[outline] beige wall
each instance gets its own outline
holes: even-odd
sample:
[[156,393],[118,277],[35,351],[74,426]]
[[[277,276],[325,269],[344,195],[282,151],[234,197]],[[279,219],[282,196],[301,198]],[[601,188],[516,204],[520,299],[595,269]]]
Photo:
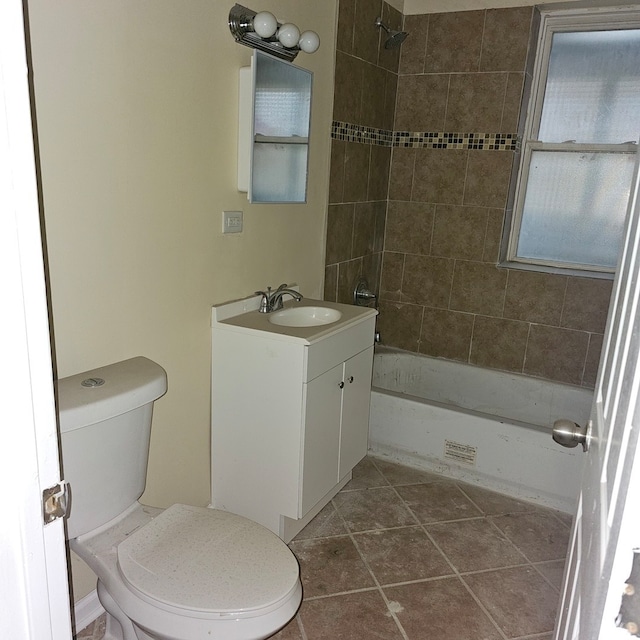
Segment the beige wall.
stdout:
[[[297,282],[306,296],[322,295],[324,246],[333,81],[336,0],[311,3],[294,0],[273,0],[259,7],[319,33],[322,44],[316,55],[299,54],[297,63],[315,72],[308,205],[250,205],[236,187],[236,158],[238,69],[250,62],[251,50],[234,42],[226,25],[230,3],[213,0],[104,0],[100,2],[29,0],[29,10],[57,372],[61,377],[140,354],[152,358],[167,370],[170,390],[155,408],[145,502],[159,507],[180,501],[203,506],[209,502],[210,307],[214,303],[245,296],[268,285]],[[221,236],[221,211],[244,209],[244,233]],[[93,588],[93,579],[74,580],[76,600]],[[74,562],[75,577],[82,573]]]

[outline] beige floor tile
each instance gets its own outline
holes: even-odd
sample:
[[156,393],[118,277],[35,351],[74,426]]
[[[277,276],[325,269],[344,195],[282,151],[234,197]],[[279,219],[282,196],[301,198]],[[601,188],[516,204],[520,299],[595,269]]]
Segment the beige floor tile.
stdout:
[[470,518],[481,516],[482,514],[459,489],[455,483],[435,483],[418,485],[400,486],[396,488],[400,496],[415,515],[421,523],[429,523]]
[[336,535],[347,534],[348,530],[341,517],[334,507],[332,503],[328,503],[311,521],[307,526],[302,529],[295,538],[295,540],[309,539],[327,537]]
[[358,534],[354,534],[354,539],[371,570],[380,584],[390,584],[436,577],[453,574],[451,567],[430,540],[421,527],[410,527],[405,528]]
[[550,632],[554,627],[559,596],[557,590],[552,587],[530,566],[525,566],[463,576],[464,580],[482,603],[508,638]]
[[490,522],[485,519],[475,519],[456,522],[427,525],[426,529],[444,554],[459,572],[475,571],[517,565],[526,563],[526,559],[506,537]]
[[386,604],[379,591],[371,591],[318,599],[304,602],[300,611],[300,615],[306,635],[309,640],[401,640],[402,636],[394,620],[389,614]]
[[388,486],[388,482],[376,467],[370,458],[364,458],[353,470],[352,480],[343,488],[343,491],[361,489],[365,489],[375,487]]
[[555,587],[559,590],[562,588],[562,582],[564,573],[565,561],[563,560],[558,560],[556,561],[537,563],[535,565],[536,569],[543,574],[544,577]]
[[344,491],[339,493],[334,497],[333,502],[345,521],[351,532],[406,526],[416,524],[416,520],[392,488],[383,487],[357,491]]
[[276,634],[272,636],[270,636],[270,640],[304,640],[300,629],[299,622],[299,616],[296,616],[292,621]]
[[535,512],[492,517],[493,521],[525,556],[532,562],[538,562],[550,560],[560,560],[565,558],[571,531],[550,512],[540,510]]
[[289,545],[299,561],[305,599],[375,586],[374,581],[349,536],[322,539],[294,541]]
[[538,508],[535,505],[495,492],[471,485],[459,483],[459,487],[474,503],[486,515],[501,515],[511,513],[534,511]]
[[410,640],[424,640],[432,638],[436,640],[501,640],[501,635],[458,578],[445,578],[436,580],[395,587],[388,587],[384,589],[385,594],[392,603],[401,624]]

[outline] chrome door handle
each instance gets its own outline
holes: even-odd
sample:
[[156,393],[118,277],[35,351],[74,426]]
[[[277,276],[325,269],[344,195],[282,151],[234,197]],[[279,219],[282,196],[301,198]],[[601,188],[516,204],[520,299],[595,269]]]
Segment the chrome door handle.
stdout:
[[584,452],[588,451],[590,440],[591,420],[583,427],[568,419],[561,419],[555,421],[553,426],[552,435],[554,441],[563,446],[572,448],[581,443]]

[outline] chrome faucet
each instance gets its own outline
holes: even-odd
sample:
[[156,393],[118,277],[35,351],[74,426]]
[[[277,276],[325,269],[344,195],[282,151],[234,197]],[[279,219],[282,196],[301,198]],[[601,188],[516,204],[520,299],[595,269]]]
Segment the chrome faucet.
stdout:
[[282,297],[286,294],[291,296],[298,302],[302,300],[303,296],[295,290],[289,289],[287,284],[284,283],[279,286],[275,292],[271,293],[271,287],[267,287],[267,291],[256,291],[255,294],[262,296],[259,309],[257,310],[261,313],[270,313],[283,308],[283,302]]

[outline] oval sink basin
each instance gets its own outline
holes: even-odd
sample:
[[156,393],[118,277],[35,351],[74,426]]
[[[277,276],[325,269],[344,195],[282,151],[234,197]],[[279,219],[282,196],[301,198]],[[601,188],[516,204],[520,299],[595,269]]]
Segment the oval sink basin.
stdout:
[[342,312],[332,308],[315,306],[305,306],[301,307],[292,307],[275,312],[269,316],[269,322],[276,325],[291,327],[306,327],[317,326],[334,323],[341,318]]

